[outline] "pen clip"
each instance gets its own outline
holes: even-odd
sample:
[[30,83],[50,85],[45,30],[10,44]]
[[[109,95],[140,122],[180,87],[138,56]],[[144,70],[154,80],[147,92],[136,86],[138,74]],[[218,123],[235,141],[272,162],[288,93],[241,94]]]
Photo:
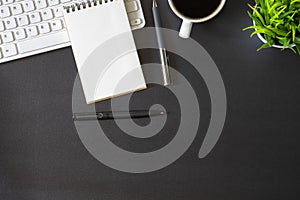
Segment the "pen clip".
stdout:
[[103,113],[97,113],[97,119],[101,119],[105,116],[104,115]]
[[168,67],[171,67],[170,62],[170,58],[167,54],[167,63]]
[[173,81],[171,75],[171,69],[170,58],[168,54],[166,57],[167,71],[168,81],[167,85],[172,85],[173,83]]

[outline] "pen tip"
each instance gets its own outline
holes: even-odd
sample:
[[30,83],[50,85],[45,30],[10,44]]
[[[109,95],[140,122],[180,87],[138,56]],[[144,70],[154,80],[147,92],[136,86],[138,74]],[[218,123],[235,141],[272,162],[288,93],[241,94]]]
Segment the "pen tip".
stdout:
[[161,115],[166,115],[167,113],[168,112],[162,111],[158,113]]
[[158,7],[158,5],[156,0],[153,0],[153,7]]
[[167,113],[167,112],[159,110],[153,110],[149,111],[149,116],[160,116],[168,114]]

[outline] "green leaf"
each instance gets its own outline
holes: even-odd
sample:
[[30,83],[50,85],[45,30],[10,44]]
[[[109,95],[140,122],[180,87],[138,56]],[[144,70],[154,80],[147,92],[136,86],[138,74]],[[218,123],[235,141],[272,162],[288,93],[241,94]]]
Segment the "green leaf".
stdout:
[[282,30],[274,28],[270,26],[265,27],[278,35],[286,37],[289,33],[289,32]]
[[299,44],[300,46],[300,37],[295,37],[294,42],[295,44]]
[[266,48],[271,48],[269,47],[273,46],[267,43],[264,43],[261,47],[256,50],[259,51]]
[[300,54],[300,44],[296,44],[296,48],[298,52],[299,56]]
[[274,39],[271,37],[267,35],[264,35],[264,37],[266,40],[269,45],[270,43],[270,46],[274,45],[275,43]]
[[295,41],[296,29],[296,25],[295,24],[291,24],[292,34],[292,41]]
[[269,11],[271,13],[272,12],[277,8],[282,5],[281,2],[277,2],[275,3],[274,3],[271,7]]
[[262,16],[258,11],[257,9],[253,7],[249,4],[248,5],[254,12],[261,22],[261,23],[265,25],[265,22]]
[[290,3],[291,5],[296,3],[300,3],[300,0],[294,0]]
[[248,11],[248,14],[250,18],[254,21],[256,25],[263,26],[263,25],[259,19],[255,16],[253,15]]
[[[266,24],[269,24],[270,23],[270,19],[269,14],[265,14],[264,12],[264,17]],[[266,2],[266,6],[267,10],[268,13],[272,13],[270,11],[271,8],[270,7],[269,0],[264,1]]]
[[266,8],[265,4],[265,0],[259,0],[259,4],[258,2],[257,5],[260,5],[262,9],[265,9]]
[[250,37],[252,37],[257,34],[259,33],[268,35],[272,37],[275,37],[277,35],[275,33],[266,28],[261,28],[259,29],[258,29],[251,34]]
[[268,0],[265,1],[266,8],[269,13],[270,10],[270,5]]
[[277,30],[278,26],[283,25],[285,24],[283,23],[285,23],[283,19],[279,19],[281,20],[274,20],[273,23],[270,24],[274,24],[275,22],[275,26],[274,26]]
[[290,47],[291,39],[289,38],[285,38],[285,39],[281,41],[284,43],[282,43],[284,47],[283,49],[288,48]]
[[[288,47],[288,49],[292,50],[294,53],[297,53],[293,47]],[[283,48],[282,50],[284,50]]]
[[272,21],[279,18],[280,14],[284,12],[284,10],[288,7],[285,5],[281,6],[278,8],[280,9],[270,20]]
[[283,50],[284,49],[285,49],[289,47],[291,42],[291,39],[289,38],[278,38],[278,42],[284,46]]
[[251,29],[259,29],[264,27],[261,26],[250,26],[243,29],[243,31],[245,31]]
[[291,14],[293,15],[290,16],[292,19],[297,12],[293,10],[291,11],[290,11],[283,13],[280,17],[280,18],[284,18]]

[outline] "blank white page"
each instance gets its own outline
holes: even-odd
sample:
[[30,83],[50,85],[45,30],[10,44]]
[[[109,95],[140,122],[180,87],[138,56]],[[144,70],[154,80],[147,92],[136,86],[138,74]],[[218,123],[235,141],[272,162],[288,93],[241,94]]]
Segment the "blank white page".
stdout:
[[87,6],[85,8],[81,5],[80,9],[76,8],[76,11],[64,12],[64,16],[76,63],[86,99],[88,104],[144,89],[146,88],[145,81],[128,18],[123,0],[116,0],[104,2],[101,5],[99,0],[97,5]]

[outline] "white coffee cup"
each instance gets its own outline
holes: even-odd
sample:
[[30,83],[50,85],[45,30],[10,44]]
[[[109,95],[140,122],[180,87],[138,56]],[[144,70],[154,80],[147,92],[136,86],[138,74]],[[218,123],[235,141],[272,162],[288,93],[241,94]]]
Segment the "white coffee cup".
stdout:
[[189,38],[192,30],[193,23],[199,23],[207,21],[213,18],[214,17],[221,11],[225,4],[226,0],[221,0],[219,5],[218,6],[212,13],[205,17],[199,18],[191,18],[184,15],[179,11],[177,9],[174,4],[172,0],[168,0],[170,6],[173,11],[177,16],[183,20],[180,31],[179,36],[183,38]]

